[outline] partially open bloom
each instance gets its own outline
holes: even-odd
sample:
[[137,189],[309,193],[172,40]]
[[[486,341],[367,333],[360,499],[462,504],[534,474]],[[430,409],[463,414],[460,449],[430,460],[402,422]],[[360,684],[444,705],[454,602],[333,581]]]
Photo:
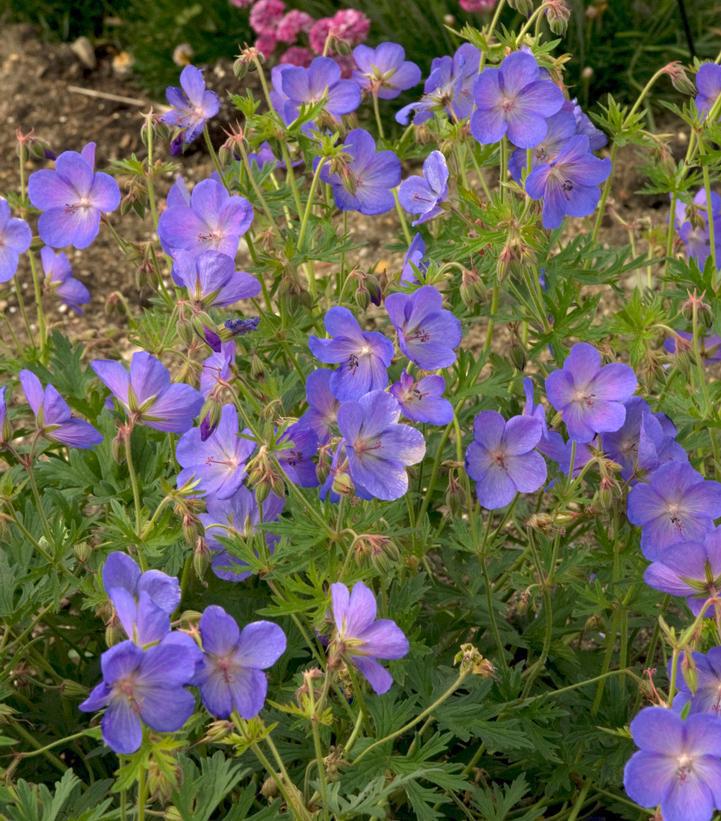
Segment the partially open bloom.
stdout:
[[203,396],[196,390],[185,383],[171,383],[169,371],[159,361],[145,351],[133,353],[129,372],[121,362],[109,360],[95,360],[90,364],[96,374],[111,392],[127,413],[137,422],[157,430],[179,433],[183,433],[190,428],[203,403]]
[[399,345],[403,353],[413,362],[425,370],[434,370],[450,366],[456,359],[455,349],[460,343],[462,336],[461,323],[452,313],[442,307],[442,295],[432,286],[423,286],[411,294],[399,293],[390,294],[385,301],[385,307],[398,335]]
[[354,81],[341,79],[341,71],[338,65],[333,59],[326,57],[315,57],[308,68],[293,66],[284,66],[281,78],[282,89],[297,114],[300,105],[324,102],[324,110],[336,119],[355,110],[360,103],[361,96],[359,87]]
[[10,207],[6,199],[0,197],[0,283],[8,282],[14,275],[17,269],[20,254],[28,250],[32,240],[32,232],[26,221],[19,218],[12,217]]
[[55,252],[50,248],[46,246],[40,250],[41,263],[45,277],[45,284],[70,308],[76,313],[83,314],[82,306],[90,302],[90,293],[84,284],[72,276],[72,270],[69,260],[64,252]]
[[161,643],[144,651],[131,641],[121,642],[103,653],[101,657],[102,680],[79,707],[82,711],[93,712],[107,707],[101,722],[102,734],[107,745],[116,753],[128,755],[138,750],[142,742],[142,722],[158,732],[174,732],[182,727],[195,709],[195,698],[185,687],[191,683],[200,654],[194,642],[187,635],[175,633],[168,635]]
[[81,152],[67,151],[60,154],[56,160],[54,170],[42,169],[31,174],[28,181],[28,196],[33,206],[42,212],[38,222],[38,232],[43,242],[56,249],[69,245],[79,249],[87,248],[95,239],[99,231],[101,215],[116,210],[120,203],[121,195],[117,182],[110,175],[95,171],[95,143],[85,144]]
[[530,416],[514,416],[506,422],[497,411],[482,411],[474,419],[474,440],[466,450],[466,472],[475,481],[478,500],[482,506],[490,510],[506,507],[518,493],[532,493],[544,485],[547,475],[546,465],[542,456],[535,450],[541,439],[543,429],[539,420]]
[[533,200],[543,199],[542,223],[545,228],[552,229],[560,226],[565,216],[582,217],[593,213],[600,198],[600,186],[608,177],[611,171],[610,159],[596,157],[591,153],[588,137],[581,135],[577,135],[566,142],[560,149],[552,161],[535,167],[526,180],[526,191]]
[[72,415],[68,404],[50,383],[44,389],[38,377],[30,371],[25,369],[20,371],[19,376],[25,395],[35,417],[38,431],[47,438],[68,446],[83,449],[93,448],[103,440],[102,435],[89,423]]
[[[717,528],[706,534],[702,540],[673,544],[655,552],[655,560],[645,571],[644,580],[649,586],[671,595],[685,597],[688,605],[694,615],[698,615],[708,599],[721,595],[721,529]],[[721,613],[721,605],[714,604],[706,612],[709,617],[716,611]]]
[[712,647],[706,654],[695,652],[692,655],[696,681],[693,693],[682,675],[678,675],[679,692],[674,700],[673,705],[674,710],[679,711],[690,702],[690,714],[709,713],[721,718],[721,647]]
[[309,427],[297,422],[289,427],[279,439],[279,443],[286,443],[291,446],[277,451],[277,458],[284,472],[293,483],[304,487],[314,487],[318,485],[314,458],[318,451],[318,438],[314,431]]
[[401,183],[398,193],[399,200],[404,209],[410,213],[418,215],[412,223],[413,226],[426,222],[442,213],[441,203],[445,202],[448,197],[448,167],[444,156],[440,151],[434,150],[424,161],[422,175],[411,175]]
[[421,79],[421,70],[415,63],[405,60],[405,51],[401,45],[390,42],[383,42],[374,49],[364,45],[357,46],[352,52],[357,67],[352,76],[362,89],[382,99],[394,99],[402,92],[418,84]]
[[498,143],[506,133],[510,141],[519,148],[526,149],[535,147],[545,138],[548,130],[547,118],[558,112],[564,103],[563,93],[552,81],[543,76],[535,58],[527,52],[519,51],[507,55],[498,68],[485,68],[476,80],[473,89],[476,109],[471,118],[471,132],[480,144]]
[[385,694],[393,684],[393,677],[377,660],[391,660],[403,658],[409,652],[409,643],[403,632],[394,621],[387,619],[377,619],[377,606],[373,592],[360,580],[353,587],[352,592],[342,583],[331,584],[332,612],[336,631],[331,642],[331,655],[352,663],[366,679],[377,694]]
[[223,387],[231,375],[231,368],[235,360],[235,342],[231,340],[220,344],[220,350],[212,354],[204,360],[200,378],[200,390],[205,399],[215,390]]
[[401,162],[392,150],[377,151],[373,137],[363,129],[352,129],[343,140],[344,153],[348,158],[340,157],[331,164],[325,163],[320,173],[322,180],[331,185],[336,205],[342,210],[354,210],[369,216],[384,213],[394,208],[394,199],[392,191],[401,181]]
[[684,720],[675,711],[660,707],[648,707],[640,711],[630,725],[631,734],[639,749],[626,764],[624,775],[624,786],[628,795],[641,806],[650,808],[660,805],[664,821],[710,821],[716,809],[721,808],[721,720],[709,715],[692,715]]
[[[206,541],[212,553],[211,560],[211,567],[216,576],[224,580],[236,582],[249,578],[252,574],[247,563],[233,555],[221,539],[248,539],[255,533],[261,523],[268,523],[278,519],[284,508],[285,498],[271,492],[262,503],[262,511],[258,504],[255,494],[245,486],[241,486],[231,497],[224,499],[209,497],[206,501],[207,513],[200,514],[199,518],[204,528]],[[273,534],[265,534],[265,541],[271,553],[277,538]]]
[[236,622],[222,607],[211,605],[205,609],[199,623],[199,627],[203,648],[203,656],[196,673],[194,683],[198,686],[206,709],[217,718],[228,718],[234,710],[244,719],[254,718],[263,707],[267,691],[267,677],[264,670],[272,666],[286,649],[286,636],[280,627],[268,621],[260,621],[247,624],[241,632]]
[[176,447],[176,458],[182,469],[177,478],[177,484],[179,488],[194,480],[198,481],[197,490],[205,495],[211,495],[221,499],[230,497],[240,487],[246,476],[246,464],[256,445],[249,437],[249,430],[239,434],[237,412],[235,407],[231,404],[223,406],[218,424],[211,434],[203,439],[200,427],[191,428],[179,440]]
[[[702,270],[711,253],[709,224],[705,189],[701,187],[694,197],[691,206],[687,206],[683,201],[677,199],[675,210],[675,225],[688,257],[695,260]],[[721,255],[721,196],[715,192],[711,192],[711,211],[714,230],[714,238],[717,254]]]
[[628,496],[627,516],[630,522],[642,528],[641,547],[645,556],[653,560],[657,559],[665,548],[682,542],[697,541],[701,542],[713,528],[714,520],[721,515],[721,484],[706,480],[687,463],[671,461],[661,466],[650,475],[647,482],[639,483],[634,486]]
[[645,400],[640,397],[633,397],[626,402],[626,417],[623,425],[618,431],[607,433],[603,438],[603,443],[606,454],[622,467],[621,476],[625,481],[636,481],[666,462],[671,461],[688,462],[688,457],[684,449],[675,441],[676,429],[665,414],[654,414]]
[[428,261],[425,255],[426,251],[425,241],[420,233],[416,233],[413,238],[404,257],[401,274],[401,282],[410,283],[415,283],[417,280],[417,274],[425,274],[428,268]]
[[219,99],[215,93],[207,89],[202,71],[193,65],[186,65],[180,75],[180,87],[167,87],[166,92],[166,98],[172,109],[163,115],[161,119],[165,124],[181,130],[183,143],[188,144],[194,141],[200,134],[208,121],[218,113],[220,106]]
[[547,398],[554,408],[561,413],[571,438],[580,443],[590,442],[595,434],[616,431],[623,425],[626,415],[625,403],[636,390],[637,381],[632,369],[622,363],[613,363],[603,366],[600,353],[589,343],[577,343],[572,348],[561,369],[552,372],[546,379]]
[[[699,340],[699,352],[701,359],[707,362],[716,362],[721,361],[721,337],[717,334],[710,334],[703,337]],[[663,346],[665,351],[671,354],[693,351],[693,334],[685,331],[675,331],[675,337],[671,337],[665,340]]]
[[331,434],[331,427],[335,424],[339,402],[331,389],[332,371],[325,369],[320,369],[310,373],[306,380],[306,399],[309,407],[299,420],[298,425],[307,427],[314,432],[320,444],[327,442]]
[[439,375],[430,375],[423,377],[417,381],[408,373],[404,371],[400,376],[399,381],[391,386],[390,392],[397,400],[402,410],[404,416],[413,421],[435,425],[447,425],[453,420],[453,407],[449,401],[442,396],[445,386],[445,380]]
[[141,571],[136,562],[126,554],[116,551],[108,556],[103,566],[102,577],[105,590],[113,605],[117,617],[128,639],[141,646],[162,640],[170,630],[170,616],[179,605],[181,594],[178,579],[157,570]]
[[246,233],[253,220],[253,208],[247,199],[237,195],[230,195],[224,186],[215,179],[209,178],[196,184],[188,202],[177,194],[168,200],[168,208],[159,216],[158,235],[164,250],[172,256],[176,251],[185,251],[195,256],[207,250],[217,251],[234,259],[237,251],[240,238]]
[[698,91],[695,102],[700,115],[703,117],[707,116],[721,92],[721,66],[713,62],[703,63],[699,69],[696,76],[696,84]]
[[480,51],[470,43],[463,43],[453,56],[443,56],[432,61],[430,73],[424,84],[424,94],[420,101],[405,106],[396,113],[396,121],[403,125],[407,125],[412,117],[414,124],[419,125],[431,119],[435,113],[441,113],[455,120],[464,119],[470,115],[474,105],[472,90],[474,81],[477,75],[480,62]]
[[364,332],[351,312],[343,307],[337,306],[330,309],[325,315],[324,324],[331,339],[324,339],[314,336],[309,337],[309,346],[314,356],[322,362],[340,364],[339,368],[334,371],[330,379],[330,388],[337,399],[342,401],[359,398],[370,391],[384,388],[388,380],[387,369],[390,365],[393,357],[393,344],[384,336],[377,332]]
[[389,501],[402,497],[408,489],[408,476],[405,468],[421,461],[425,454],[425,442],[422,434],[414,428],[398,423],[401,409],[394,397],[383,391],[375,390],[354,401],[344,402],[338,410],[338,426],[343,437],[351,480],[367,494],[376,498]]
[[236,271],[233,259],[225,254],[210,250],[202,252],[196,256],[186,251],[178,251],[175,255],[175,279],[188,290],[189,298],[204,308],[230,306],[242,299],[248,299],[258,295],[261,289],[260,282],[252,275],[243,271]]

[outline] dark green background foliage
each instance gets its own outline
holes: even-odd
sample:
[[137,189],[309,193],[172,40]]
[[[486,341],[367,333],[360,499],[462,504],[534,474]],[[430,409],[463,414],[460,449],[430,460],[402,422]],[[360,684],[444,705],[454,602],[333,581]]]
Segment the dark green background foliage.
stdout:
[[[106,0],[100,3],[93,0],[0,0],[0,11],[6,19],[30,21],[41,26],[48,36],[71,39],[84,34],[107,40],[133,53],[141,83],[156,94],[177,76],[178,69],[170,59],[175,45],[186,42],[194,48],[194,60],[201,64],[235,56],[239,45],[254,39],[248,24],[248,10],[234,8],[228,0],[180,3],[175,0]],[[593,0],[569,0],[573,13],[563,46],[573,57],[567,78],[583,102],[610,92],[625,97],[633,97],[661,64],[676,59],[688,62],[690,54],[678,0]],[[427,69],[433,56],[447,53],[460,43],[443,25],[444,15],[454,15],[456,27],[480,20],[478,15],[465,15],[456,0],[358,0],[354,3],[340,3],[329,0],[287,0],[288,7],[302,8],[315,16],[331,14],[339,7],[352,6],[365,12],[372,20],[370,42],[388,39],[401,42],[411,58]],[[716,0],[696,0],[685,3],[696,55],[703,58],[715,56],[713,40],[718,8]],[[506,8],[501,20],[505,25],[518,27],[520,16]],[[593,76],[588,82],[580,80],[583,67],[593,67]]]

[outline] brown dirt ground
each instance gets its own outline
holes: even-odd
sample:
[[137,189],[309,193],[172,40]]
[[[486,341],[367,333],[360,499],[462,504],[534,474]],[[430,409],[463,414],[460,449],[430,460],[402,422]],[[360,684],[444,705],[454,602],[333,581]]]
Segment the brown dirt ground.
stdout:
[[[119,77],[112,69],[112,53],[96,51],[97,66],[93,69],[86,68],[68,45],[43,42],[29,25],[5,26],[0,36],[0,179],[0,195],[17,190],[18,179],[15,129],[28,133],[31,129],[57,153],[69,149],[79,150],[86,141],[97,141],[98,166],[145,151],[139,137],[142,115],[154,103],[142,93],[130,77]],[[103,230],[94,244],[86,251],[69,251],[75,274],[88,285],[93,299],[84,316],[80,318],[48,299],[49,321],[64,328],[71,337],[96,345],[122,344],[125,339],[121,318],[114,320],[105,311],[107,295],[119,290],[132,306],[141,306],[145,295],[138,289],[136,271],[120,254],[108,231]],[[668,203],[662,198],[641,198],[635,193],[641,185],[634,156],[621,152],[621,168],[616,172],[614,198],[618,214],[633,226],[641,252],[643,245],[640,227],[650,219],[664,221],[663,209]],[[392,215],[385,219],[354,220],[354,229],[363,243],[356,261],[366,269],[388,256],[383,247],[394,219]],[[182,174],[193,181],[212,173],[212,167],[200,140],[182,159]],[[206,71],[209,84],[224,99],[228,90],[240,90],[228,60]],[[132,213],[121,218],[114,214],[113,221],[120,234],[132,240],[148,239],[151,228]],[[18,320],[16,296],[8,286],[0,287],[0,312],[7,312],[14,322]],[[70,86],[136,99],[136,105],[73,92]],[[609,241],[623,243],[628,241],[627,229],[607,217]],[[227,103],[215,124],[214,141],[219,144],[224,138],[221,127],[235,116]],[[30,274],[26,267],[20,267],[19,280],[28,302],[32,302]],[[166,145],[158,146],[159,158],[166,159]],[[42,167],[44,161],[34,161],[31,169]]]

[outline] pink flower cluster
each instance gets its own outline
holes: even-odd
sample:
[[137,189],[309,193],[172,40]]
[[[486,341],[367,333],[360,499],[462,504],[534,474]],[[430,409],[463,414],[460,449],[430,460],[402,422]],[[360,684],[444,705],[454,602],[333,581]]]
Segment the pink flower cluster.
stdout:
[[[268,59],[280,45],[288,46],[279,58],[280,62],[307,67],[315,55],[322,54],[326,48],[326,42],[331,38],[327,53],[335,58],[341,67],[344,76],[349,76],[353,68],[353,61],[350,55],[338,54],[333,47],[336,42],[342,42],[351,48],[363,42],[369,34],[370,20],[366,15],[356,9],[342,9],[332,16],[316,19],[306,12],[296,9],[287,10],[283,0],[229,0],[233,5],[242,8],[250,8],[250,25],[257,36],[255,47]],[[308,45],[303,45],[300,38],[307,38]]]

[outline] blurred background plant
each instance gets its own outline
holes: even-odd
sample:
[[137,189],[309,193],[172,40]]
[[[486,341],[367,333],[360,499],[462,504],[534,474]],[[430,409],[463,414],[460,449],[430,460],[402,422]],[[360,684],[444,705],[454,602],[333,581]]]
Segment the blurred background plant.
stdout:
[[[0,17],[7,21],[25,21],[40,26],[47,37],[71,40],[83,35],[132,55],[134,72],[144,89],[160,96],[165,86],[177,79],[178,61],[185,54],[197,64],[207,64],[221,58],[233,58],[241,44],[257,39],[249,24],[251,0],[205,0],[193,3],[160,0],[0,0]],[[715,58],[714,43],[721,31],[716,0],[659,0],[568,0],[573,12],[562,46],[574,56],[567,79],[584,105],[609,92],[621,98],[634,97],[660,64],[674,60],[688,61],[694,57]],[[340,3],[329,0],[287,0],[286,9],[300,9],[315,19],[334,15],[341,8],[356,8],[371,19],[369,42],[392,40],[403,44],[409,57],[427,70],[432,56],[449,52],[459,44],[449,28],[460,28],[466,22],[476,23],[493,13],[493,0],[357,0],[353,3]],[[522,18],[512,7],[504,8],[500,22],[512,28]],[[660,86],[656,94],[671,94],[670,86]],[[188,45],[191,51],[178,53],[177,47]]]

